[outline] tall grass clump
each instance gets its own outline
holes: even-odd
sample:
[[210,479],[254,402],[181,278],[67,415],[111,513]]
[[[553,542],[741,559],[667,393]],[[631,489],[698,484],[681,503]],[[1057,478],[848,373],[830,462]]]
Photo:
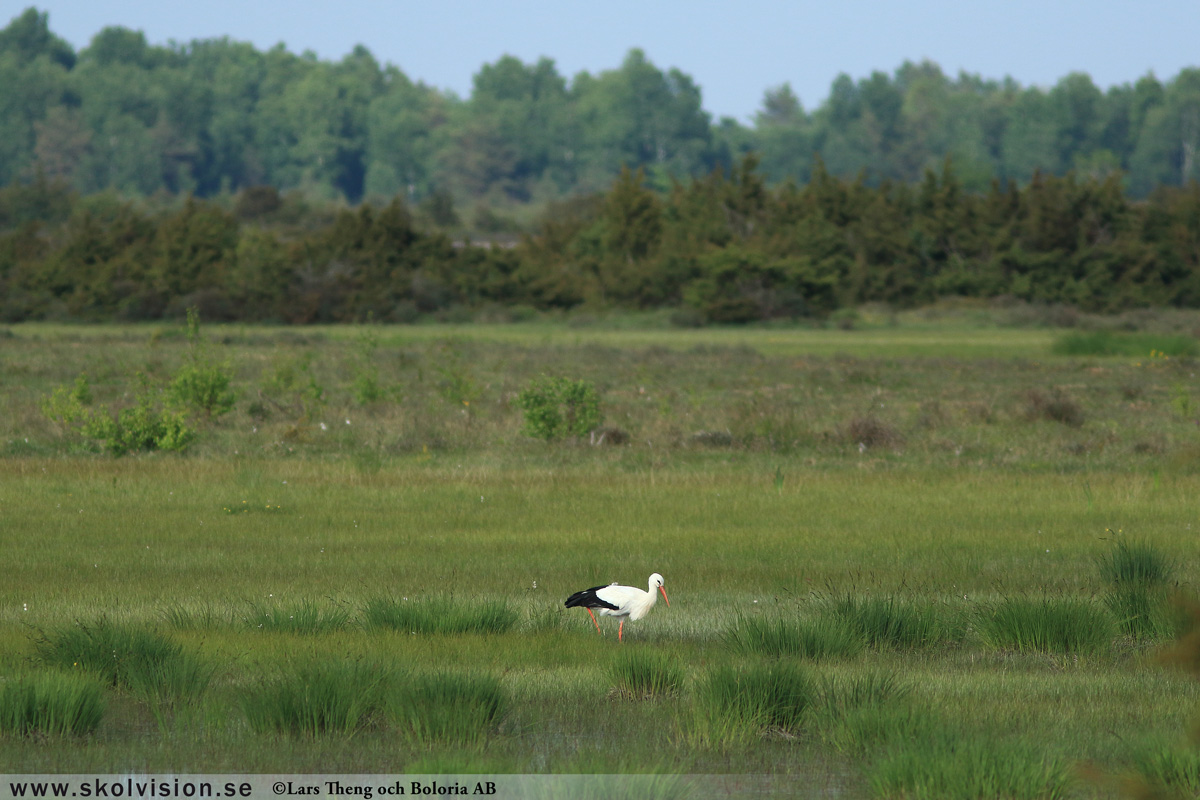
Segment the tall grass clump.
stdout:
[[494,676],[465,673],[446,672],[415,676],[403,682],[390,694],[387,704],[387,715],[405,738],[419,744],[441,743],[460,745],[477,744],[496,728],[509,708],[510,698],[502,685]]
[[1134,754],[1132,782],[1139,787],[1136,796],[1193,798],[1200,797],[1200,752],[1190,747],[1185,749],[1175,746],[1143,747]]
[[234,627],[235,614],[232,609],[221,609],[211,604],[206,604],[199,607],[190,608],[180,604],[174,604],[161,611],[161,618],[167,626],[177,631],[190,631],[213,630]]
[[154,631],[128,625],[110,623],[104,620],[92,625],[79,624],[46,634],[34,644],[38,660],[47,665],[67,670],[82,670],[93,673],[110,686],[124,688],[146,697],[168,700],[196,699],[207,689],[215,669],[176,642]]
[[1101,331],[1075,332],[1061,336],[1052,344],[1052,352],[1059,355],[1076,356],[1110,356],[1149,357],[1153,354],[1170,357],[1193,357],[1200,353],[1200,345],[1194,336],[1146,333]]
[[344,608],[323,606],[309,599],[305,599],[296,604],[275,606],[252,603],[245,621],[248,627],[258,630],[303,635],[319,635],[346,628],[350,622],[350,612]]
[[391,670],[380,665],[358,661],[328,660],[297,665],[289,670],[246,691],[241,698],[241,706],[251,730],[261,733],[276,733],[314,737],[326,734],[351,735],[367,723],[372,714],[379,710],[392,676]]
[[876,706],[909,697],[913,690],[912,685],[900,679],[893,672],[874,671],[854,675],[822,678],[819,689],[818,702],[823,713],[832,718],[842,717],[852,711],[865,706]]
[[724,635],[725,642],[735,652],[747,655],[759,655],[775,657],[795,656],[813,659],[851,657],[860,653],[864,645],[864,638],[848,621],[840,617],[822,616],[807,620],[797,619],[739,616],[734,625]]
[[1065,597],[1046,597],[1038,598],[1014,597],[1002,600],[984,611],[978,622],[979,633],[985,644],[993,648],[1026,652],[1077,654],[1096,652],[1110,646],[1113,634],[1112,619],[1101,607],[1084,599]]
[[1076,400],[1057,388],[1047,392],[1034,388],[1025,392],[1024,397],[1026,418],[1031,421],[1046,420],[1060,423],[1069,427],[1077,428],[1082,426],[1086,418],[1083,408]]
[[1101,578],[1111,585],[1165,585],[1173,579],[1175,570],[1174,562],[1151,543],[1143,540],[1131,540],[1119,534],[1113,539],[1113,547],[1097,559]]
[[848,709],[838,718],[823,718],[817,732],[824,743],[838,752],[857,758],[914,740],[928,741],[951,736],[947,722],[931,709],[908,702],[887,702],[864,705]]
[[859,756],[882,744],[918,736],[929,736],[937,730],[934,718],[929,712],[904,702],[912,694],[912,686],[889,672],[870,672],[862,674],[823,678],[814,705],[815,725],[823,741],[840,752]]
[[503,600],[462,601],[447,597],[431,597],[418,600],[379,598],[369,600],[363,608],[363,621],[368,629],[384,628],[413,633],[446,634],[474,633],[479,634],[495,634],[508,632],[514,628],[520,614]]
[[898,744],[875,762],[870,770],[870,782],[875,794],[881,797],[900,797],[921,800],[925,798],[1008,798],[1012,800],[1054,800],[1065,797],[1072,788],[1071,766],[1062,758],[1048,755],[1030,743],[983,741],[967,738],[939,736],[931,739],[915,737]]
[[96,678],[88,675],[64,673],[52,671],[28,674],[0,684],[0,734],[22,736],[34,734],[47,735],[82,735],[95,731],[103,716],[102,686]]
[[1105,603],[1112,613],[1122,634],[1138,639],[1157,639],[1169,637],[1173,631],[1168,595],[1169,585],[1174,578],[1175,566],[1173,561],[1147,540],[1131,540],[1118,533],[1110,550],[1097,558],[1100,577],[1107,585]]
[[814,683],[803,668],[789,661],[780,660],[743,667],[726,665],[713,669],[699,687],[694,702],[690,726],[684,733],[684,739],[694,746],[721,749],[745,745],[768,732],[794,734],[800,727],[815,695]]
[[848,593],[827,601],[826,613],[849,624],[871,648],[912,649],[942,644],[956,637],[957,632],[946,616],[945,611],[934,604],[902,600],[894,596],[880,596],[858,597]]
[[609,672],[618,692],[627,697],[639,698],[665,695],[677,691],[684,681],[685,672],[677,657],[671,654],[648,648],[632,647],[622,649],[614,659]]

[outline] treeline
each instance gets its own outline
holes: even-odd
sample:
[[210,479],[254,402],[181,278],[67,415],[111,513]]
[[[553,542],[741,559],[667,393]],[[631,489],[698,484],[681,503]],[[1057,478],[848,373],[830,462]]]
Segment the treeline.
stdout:
[[511,248],[461,246],[421,222],[402,199],[343,209],[325,219],[298,198],[264,186],[242,190],[231,207],[192,197],[167,211],[151,212],[110,194],[80,198],[64,183],[44,178],[0,190],[0,319],[134,320],[179,317],[195,306],[205,319],[291,322],[412,321],[425,316],[466,320],[482,310],[598,308],[675,309],[679,324],[739,323],[778,318],[825,318],[837,310],[871,301],[910,307],[950,296],[1016,298],[1106,312],[1144,306],[1200,307],[1200,183],[1157,190],[1147,201],[1131,201],[1116,174],[1103,178],[1035,174],[1027,185],[994,182],[986,193],[968,192],[950,160],[915,184],[840,179],[816,162],[809,183],[772,186],[749,155],[731,173],[720,170],[657,192],[642,171],[624,170],[606,192],[554,205],[533,233]]
[[864,169],[873,181],[914,182],[950,154],[964,188],[986,192],[991,180],[1029,182],[1036,170],[1045,175],[1123,176],[1125,188],[1137,197],[1200,177],[1200,69],[1187,69],[1165,82],[1149,75],[1102,92],[1085,73],[1068,75],[1049,91],[965,74],[948,78],[934,63],[904,64],[892,76],[879,72],[858,81],[841,75],[820,107],[805,109],[787,84],[768,90],[752,127],[727,118],[714,122],[702,107],[701,87],[679,69],[661,70],[636,49],[616,69],[564,78],[548,58],[529,65],[509,56],[480,68],[467,99],[412,80],[397,66],[381,64],[362,46],[336,63],[219,38],[158,47],[125,27],[106,27],[79,53],[50,30],[48,16],[31,7],[0,30],[0,185],[32,180],[39,172],[86,194],[112,189],[131,197],[163,193],[212,197],[262,184],[348,202],[402,196],[411,204],[431,200],[453,214],[453,200],[468,213],[479,210],[484,230],[502,223],[486,210],[604,190],[624,165],[644,169],[656,188],[736,164],[748,151],[760,154],[762,172],[772,183],[810,180],[814,153],[834,176],[852,178]]

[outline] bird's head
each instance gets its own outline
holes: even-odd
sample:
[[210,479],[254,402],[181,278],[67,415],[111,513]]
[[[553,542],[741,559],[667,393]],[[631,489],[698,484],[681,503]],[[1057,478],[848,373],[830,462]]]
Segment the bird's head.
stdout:
[[650,576],[650,582],[651,592],[656,587],[662,595],[668,607],[670,606],[669,600],[665,591],[665,582],[660,573],[655,573]]

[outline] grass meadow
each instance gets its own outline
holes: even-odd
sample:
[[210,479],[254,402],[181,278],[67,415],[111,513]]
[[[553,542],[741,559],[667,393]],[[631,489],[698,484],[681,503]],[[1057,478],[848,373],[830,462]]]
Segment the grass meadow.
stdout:
[[[157,393],[194,353],[181,327],[19,325],[0,330],[0,762],[8,773],[66,772],[427,773],[755,773],[772,796],[1038,798],[1113,797],[1154,789],[1187,798],[1200,793],[1200,748],[1190,737],[1200,710],[1200,683],[1162,658],[1183,622],[1173,599],[1196,594],[1200,577],[1200,401],[1193,320],[1153,315],[1113,323],[1093,347],[1074,329],[1015,323],[978,311],[891,315],[864,312],[851,328],[669,329],[656,318],[308,329],[203,325],[204,356],[228,369],[237,400],[229,414],[194,420],[198,436],[184,452],[112,455],[45,416],[42,401],[86,373],[96,405],[120,409],[140,390]],[[540,374],[593,381],[606,417],[598,436],[546,442],[525,436],[515,395]],[[670,598],[616,639],[616,625],[561,606],[568,593],[611,580],[643,587],[651,571],[663,573]]]

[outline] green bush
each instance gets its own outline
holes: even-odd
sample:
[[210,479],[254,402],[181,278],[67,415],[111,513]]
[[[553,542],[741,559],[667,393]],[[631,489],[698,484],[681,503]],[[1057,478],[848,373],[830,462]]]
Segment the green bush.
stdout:
[[516,404],[523,411],[525,432],[530,436],[548,441],[566,437],[580,437],[597,428],[603,420],[595,387],[592,383],[584,380],[573,380],[563,377],[542,377],[532,381],[517,397]]
[[161,450],[170,451],[184,450],[195,438],[197,433],[188,423],[183,411],[170,411],[157,406],[143,378],[139,375],[143,385],[133,405],[114,412],[105,407],[93,408],[91,391],[85,374],[80,374],[72,388],[58,386],[42,404],[43,415],[86,439],[98,442],[111,453],[118,456],[131,452]]
[[206,355],[199,329],[199,315],[197,309],[190,307],[187,311],[187,335],[190,347],[189,360],[173,377],[167,389],[168,404],[176,408],[193,410],[208,419],[221,416],[234,408],[235,396],[231,388],[232,374],[228,366],[215,364]]

